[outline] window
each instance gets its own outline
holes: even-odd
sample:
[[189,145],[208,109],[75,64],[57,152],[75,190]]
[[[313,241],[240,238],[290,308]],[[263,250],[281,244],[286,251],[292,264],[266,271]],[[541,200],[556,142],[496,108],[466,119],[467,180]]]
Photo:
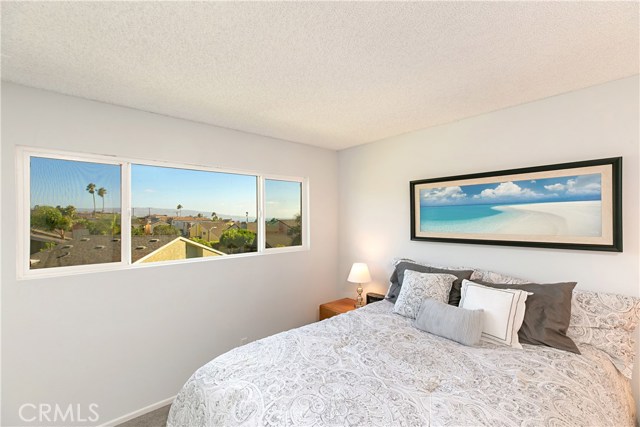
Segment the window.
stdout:
[[222,259],[226,257],[303,249],[307,248],[304,201],[306,196],[306,183],[304,179],[266,177],[257,173],[227,172],[201,166],[191,166],[161,162],[119,159],[109,156],[76,154],[21,147],[17,150],[20,158],[18,172],[22,178],[18,191],[20,198],[19,228],[23,237],[19,241],[19,277],[24,278],[116,269],[170,262]]
[[31,157],[30,163],[29,244],[29,269],[38,269],[120,262],[121,258],[120,238],[121,232],[121,167],[117,165],[39,157]]
[[[257,176],[133,164],[131,168],[132,210],[131,222],[132,246],[131,257],[132,263],[143,263],[228,255],[257,251]],[[154,244],[149,244],[150,236],[155,238]]]
[[265,230],[266,248],[274,248],[296,246],[302,246],[302,182],[269,179],[265,179]]

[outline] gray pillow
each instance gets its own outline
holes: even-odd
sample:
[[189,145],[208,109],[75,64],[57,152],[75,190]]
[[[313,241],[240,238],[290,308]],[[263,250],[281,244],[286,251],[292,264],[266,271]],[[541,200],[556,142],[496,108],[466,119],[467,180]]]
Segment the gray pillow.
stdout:
[[534,294],[528,296],[526,302],[526,309],[523,323],[518,333],[520,342],[536,345],[543,345],[578,354],[581,354],[574,342],[566,334],[571,318],[571,308],[572,294],[577,282],[572,282],[549,284],[538,284],[534,283],[520,284],[498,284],[476,280],[475,282],[488,287],[503,289],[512,289],[523,290]]
[[391,302],[395,303],[400,292],[404,276],[405,270],[411,270],[423,273],[451,274],[457,277],[452,286],[449,296],[449,304],[457,306],[460,302],[462,281],[471,277],[473,270],[453,270],[433,267],[405,261],[401,261],[396,267],[390,279],[391,284],[386,298]]
[[449,305],[430,298],[426,298],[421,305],[418,315],[413,324],[416,328],[457,342],[468,346],[477,345],[480,341],[483,329],[483,310],[470,310]]

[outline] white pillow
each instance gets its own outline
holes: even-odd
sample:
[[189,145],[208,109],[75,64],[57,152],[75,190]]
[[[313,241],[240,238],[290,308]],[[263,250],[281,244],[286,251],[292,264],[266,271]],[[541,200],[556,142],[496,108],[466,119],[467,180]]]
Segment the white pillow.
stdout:
[[522,349],[518,339],[518,332],[523,322],[526,307],[525,302],[529,293],[525,291],[513,289],[500,289],[487,287],[467,280],[463,280],[462,287],[462,295],[459,307],[472,310],[484,309],[483,331],[482,336],[483,340]]
[[406,270],[404,276],[403,283],[394,307],[394,312],[403,316],[415,319],[422,303],[425,298],[431,298],[444,303],[448,303],[449,295],[453,282],[458,279],[455,275],[447,274],[422,273],[411,270]]

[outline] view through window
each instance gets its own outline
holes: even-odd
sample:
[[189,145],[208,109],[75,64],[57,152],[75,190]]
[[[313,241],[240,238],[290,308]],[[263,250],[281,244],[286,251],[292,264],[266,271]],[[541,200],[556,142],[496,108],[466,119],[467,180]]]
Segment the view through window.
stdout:
[[[64,267],[59,274],[120,268],[135,264],[170,262],[198,258],[219,258],[241,254],[304,248],[307,244],[304,238],[303,179],[266,177],[258,174],[209,170],[187,165],[134,162],[107,156],[66,153],[20,147],[18,152],[24,166],[24,187],[19,184],[21,218],[19,222],[24,237],[19,240],[20,276],[33,277],[52,274],[54,267]],[[120,233],[122,228],[129,229],[125,234]],[[98,269],[89,267],[102,264]]]
[[30,157],[30,209],[29,224],[30,232],[29,269],[35,269],[117,262],[121,261],[121,165],[66,160],[38,157]]
[[193,258],[219,256],[257,251],[257,176],[132,164],[131,172],[132,204],[132,241],[131,254],[133,263],[157,262]]
[[266,248],[272,248],[298,246],[302,245],[302,186],[301,182],[281,180],[265,179],[265,222]]

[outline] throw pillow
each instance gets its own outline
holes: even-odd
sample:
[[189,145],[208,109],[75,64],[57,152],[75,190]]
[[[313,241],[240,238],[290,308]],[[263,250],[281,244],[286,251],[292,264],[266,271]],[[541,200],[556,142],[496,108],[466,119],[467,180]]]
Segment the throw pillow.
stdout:
[[483,309],[471,310],[453,306],[427,297],[423,302],[414,323],[415,328],[455,341],[464,345],[471,346],[478,344],[481,338],[483,330]]
[[462,295],[460,307],[468,309],[484,309],[484,320],[482,336],[484,340],[521,349],[522,347],[518,339],[518,332],[522,324],[525,313],[525,302],[529,293],[521,290],[490,288],[464,279],[462,286]]
[[452,284],[456,280],[456,276],[448,274],[441,274],[423,273],[411,270],[407,270],[404,275],[403,284],[394,307],[394,312],[403,316],[415,319],[417,315],[422,302],[426,298],[432,298],[447,304],[449,294]]

